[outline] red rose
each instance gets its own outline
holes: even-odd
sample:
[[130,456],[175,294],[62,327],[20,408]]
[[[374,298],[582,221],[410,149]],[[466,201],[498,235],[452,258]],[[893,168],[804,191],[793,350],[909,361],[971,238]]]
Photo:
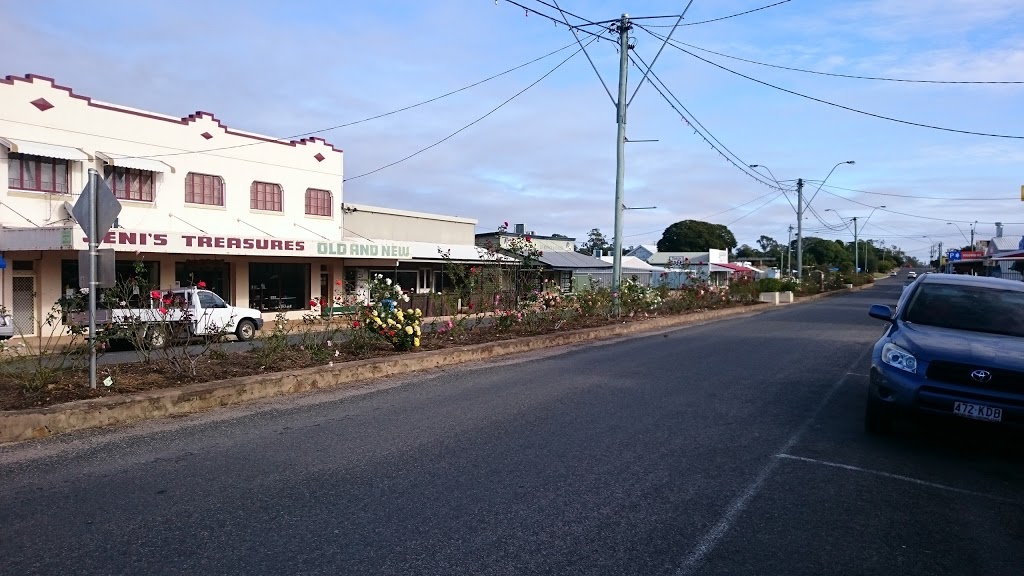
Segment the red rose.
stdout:
[[506,220],[504,223],[503,221],[503,226],[507,228],[509,225],[509,224]]
[[532,238],[530,235],[526,235],[525,238],[526,242],[532,242]]
[[197,285],[199,289],[205,289],[206,287],[206,283],[203,281],[199,281]]
[[317,300],[313,299],[314,300],[310,300],[310,305],[311,307],[315,307],[319,304]]
[[336,284],[337,286],[341,286],[342,285],[342,281],[340,280],[336,280]]
[[161,307],[158,311],[162,314],[167,314],[168,310],[165,308]]
[[161,296],[161,292],[158,290],[154,290],[150,292],[150,294],[151,298],[155,299],[159,299]]
[[353,322],[353,326],[354,328],[358,328],[360,327],[360,323],[358,320]]

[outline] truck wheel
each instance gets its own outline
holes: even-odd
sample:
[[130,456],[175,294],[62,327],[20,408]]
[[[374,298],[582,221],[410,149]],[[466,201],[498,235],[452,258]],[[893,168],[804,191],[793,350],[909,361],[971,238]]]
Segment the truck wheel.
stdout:
[[152,327],[148,329],[146,339],[148,344],[151,349],[163,349],[167,344],[167,332],[161,327]]
[[250,341],[255,337],[257,329],[255,324],[252,320],[246,319],[242,319],[238,324],[236,328],[235,334],[238,341],[243,342]]

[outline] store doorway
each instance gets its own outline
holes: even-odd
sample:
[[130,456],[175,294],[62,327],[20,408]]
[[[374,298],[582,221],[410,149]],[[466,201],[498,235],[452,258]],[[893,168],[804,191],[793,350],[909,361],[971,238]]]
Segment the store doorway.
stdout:
[[36,317],[35,278],[31,276],[13,276],[12,281],[12,308],[11,313],[15,326],[16,336],[36,336]]

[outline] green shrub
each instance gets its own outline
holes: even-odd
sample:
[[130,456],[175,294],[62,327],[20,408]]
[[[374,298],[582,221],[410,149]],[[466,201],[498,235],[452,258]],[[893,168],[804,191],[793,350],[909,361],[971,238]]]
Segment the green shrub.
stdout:
[[783,291],[783,283],[781,280],[772,278],[761,278],[754,283],[755,288],[758,293],[764,293],[779,292]]

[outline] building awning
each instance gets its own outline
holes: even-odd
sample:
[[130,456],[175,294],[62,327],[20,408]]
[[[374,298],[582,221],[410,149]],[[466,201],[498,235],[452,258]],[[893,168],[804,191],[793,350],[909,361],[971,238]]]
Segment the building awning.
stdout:
[[1011,251],[1003,252],[992,257],[991,260],[996,261],[1015,261],[1024,260],[1024,250],[1019,250],[1017,251]]
[[6,147],[12,152],[22,154],[77,161],[89,161],[93,159],[83,151],[77,148],[10,138],[0,137],[0,144]]
[[756,273],[757,270],[733,263],[712,263],[710,270],[711,272],[746,273]]
[[169,171],[174,174],[175,168],[161,161],[148,158],[133,157],[97,151],[96,156],[109,165],[160,173]]

